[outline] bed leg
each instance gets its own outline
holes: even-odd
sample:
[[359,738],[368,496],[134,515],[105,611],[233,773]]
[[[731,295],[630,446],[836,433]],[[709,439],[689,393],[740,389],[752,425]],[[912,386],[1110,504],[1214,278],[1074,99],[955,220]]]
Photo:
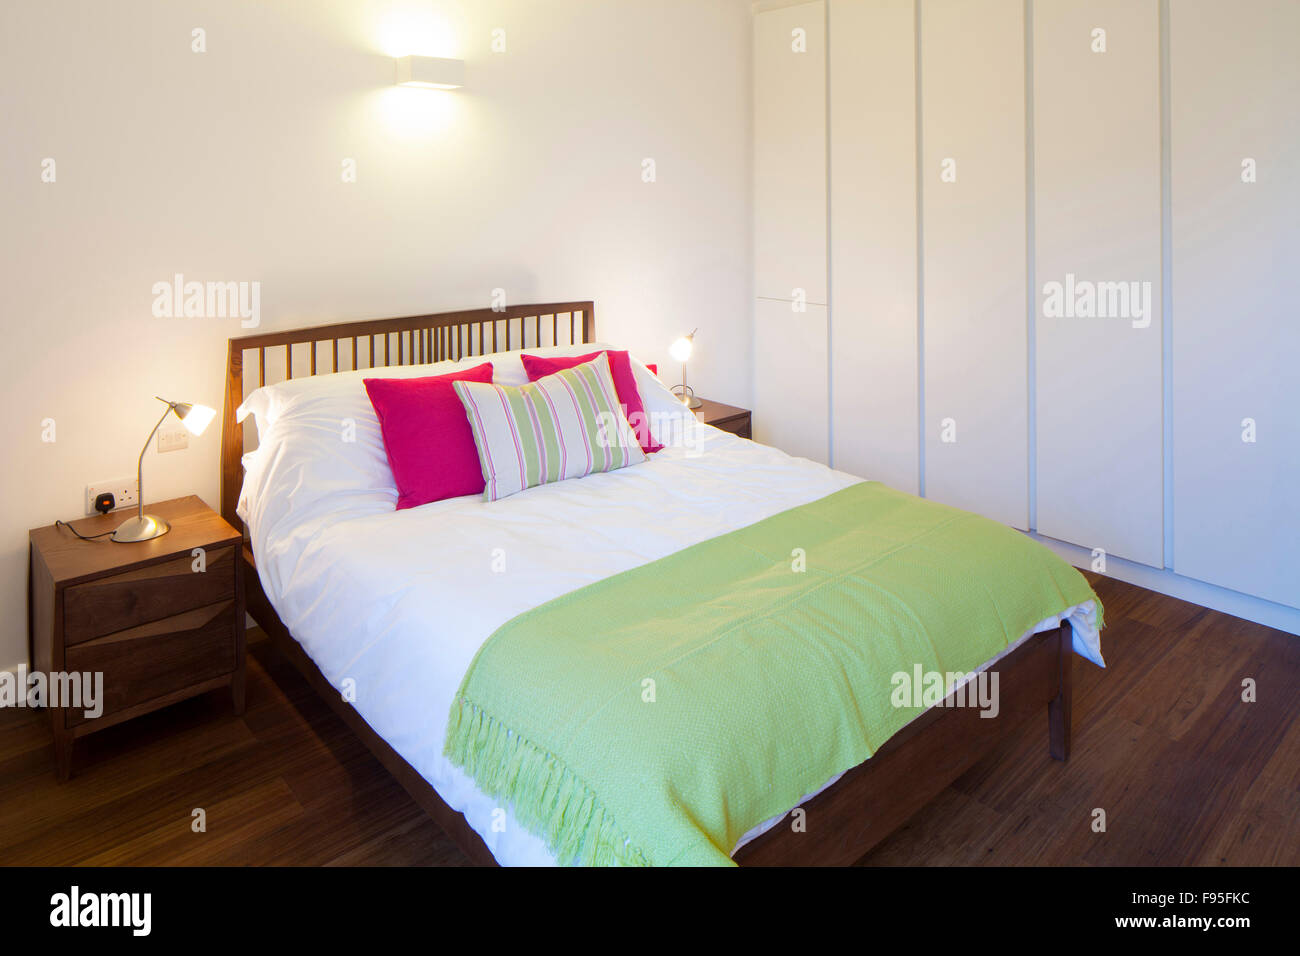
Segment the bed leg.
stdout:
[[1059,682],[1057,695],[1048,703],[1049,733],[1049,747],[1051,756],[1056,760],[1065,761],[1069,758],[1071,742],[1072,667],[1073,663],[1072,640],[1072,628],[1068,622],[1063,622],[1059,630],[1057,639],[1058,653]]

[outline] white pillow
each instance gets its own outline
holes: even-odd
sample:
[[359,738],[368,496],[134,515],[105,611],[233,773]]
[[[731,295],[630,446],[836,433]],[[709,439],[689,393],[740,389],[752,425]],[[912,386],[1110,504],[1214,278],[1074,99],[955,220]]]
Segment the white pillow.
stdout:
[[338,410],[340,418],[362,413],[364,408],[374,413],[363,384],[364,378],[411,378],[447,374],[461,367],[472,367],[490,359],[476,357],[472,362],[445,361],[431,364],[383,367],[317,375],[291,379],[256,389],[246,397],[236,413],[236,420],[242,422],[250,413],[254,416],[260,437],[266,427],[273,423],[296,404],[336,401],[342,402]]

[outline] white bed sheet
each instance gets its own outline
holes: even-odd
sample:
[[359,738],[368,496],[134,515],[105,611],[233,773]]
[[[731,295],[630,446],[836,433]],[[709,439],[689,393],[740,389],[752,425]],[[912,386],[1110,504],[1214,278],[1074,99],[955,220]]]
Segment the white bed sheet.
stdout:
[[[703,425],[691,425],[687,440],[632,468],[541,487],[487,505],[475,497],[452,499],[394,513],[389,495],[349,497],[341,509],[290,515],[275,495],[259,495],[275,465],[250,454],[243,502],[264,589],[285,624],[332,685],[352,690],[356,711],[478,832],[500,864],[555,865],[548,848],[442,755],[450,704],[478,648],[501,624],[547,600],[857,483],[858,478]],[[1062,614],[1074,623],[1075,650],[1101,664],[1094,610],[1089,603]],[[736,848],[776,823],[779,816],[750,830]],[[1059,624],[1055,617],[1037,625],[1020,640]]]

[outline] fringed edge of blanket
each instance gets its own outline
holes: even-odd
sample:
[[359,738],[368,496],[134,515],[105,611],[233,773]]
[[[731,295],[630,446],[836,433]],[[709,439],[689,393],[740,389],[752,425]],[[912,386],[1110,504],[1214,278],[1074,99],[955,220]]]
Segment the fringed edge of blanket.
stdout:
[[651,865],[641,850],[633,846],[628,838],[590,788],[555,755],[541,748],[509,728],[468,699],[458,695],[451,708],[444,754],[455,764],[465,771],[487,795],[511,803],[518,823],[543,839],[560,864],[643,866]]

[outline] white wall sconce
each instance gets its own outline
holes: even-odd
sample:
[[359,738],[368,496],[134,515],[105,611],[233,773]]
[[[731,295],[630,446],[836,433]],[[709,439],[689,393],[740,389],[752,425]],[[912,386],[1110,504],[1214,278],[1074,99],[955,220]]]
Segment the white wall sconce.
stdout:
[[464,87],[464,60],[411,55],[395,58],[395,84],[399,86],[447,90]]

